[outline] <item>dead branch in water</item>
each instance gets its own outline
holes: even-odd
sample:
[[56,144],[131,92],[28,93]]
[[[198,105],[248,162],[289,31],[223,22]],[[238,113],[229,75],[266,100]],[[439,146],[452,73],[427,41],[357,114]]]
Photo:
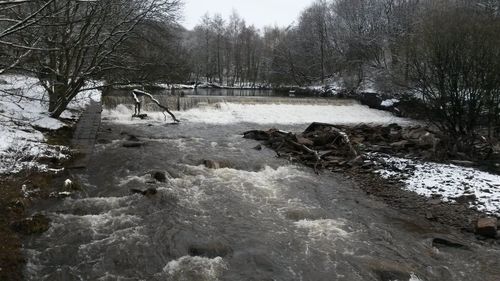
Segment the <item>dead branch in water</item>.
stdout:
[[165,106],[161,105],[159,101],[153,97],[150,93],[136,89],[135,88],[132,92],[133,97],[135,101],[135,111],[133,117],[138,117],[142,116],[140,112],[141,110],[141,102],[138,97],[139,96],[146,96],[150,98],[156,105],[164,110],[162,113],[165,115],[165,122],[166,120],[166,116],[164,112],[166,111],[172,118],[175,122],[180,123],[180,120],[177,119],[175,115],[171,112],[167,106]]

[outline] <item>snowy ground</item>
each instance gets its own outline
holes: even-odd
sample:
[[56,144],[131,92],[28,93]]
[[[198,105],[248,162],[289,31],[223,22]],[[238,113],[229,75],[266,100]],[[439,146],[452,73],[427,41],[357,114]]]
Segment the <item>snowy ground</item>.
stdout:
[[469,202],[470,207],[479,211],[500,217],[500,176],[491,174],[472,168],[461,167],[459,166],[417,161],[393,157],[374,155],[377,162],[382,163],[385,168],[378,171],[384,178],[391,179],[397,179],[404,183],[406,189],[430,198],[438,198],[445,202]]
[[[15,173],[25,169],[32,169],[47,170],[48,166],[36,163],[39,158],[66,158],[68,153],[67,147],[52,146],[45,143],[46,139],[41,130],[57,130],[67,125],[56,119],[49,117],[48,112],[47,97],[43,88],[35,78],[19,75],[1,75],[0,80],[0,174]],[[70,105],[68,110],[61,117],[75,119],[91,100],[100,99],[100,92],[96,90],[90,90],[79,94]]]
[[[210,106],[192,109],[187,111],[175,112],[176,115],[182,122],[216,124],[252,123],[261,124],[308,124],[314,122],[321,122],[339,124],[355,124],[359,123],[376,124],[384,124],[397,123],[403,125],[414,123],[410,120],[396,117],[389,112],[374,110],[362,105],[354,103],[349,105],[306,105],[274,104],[248,104],[222,103],[215,106]],[[124,105],[119,105],[116,109],[103,111],[103,117],[120,123],[139,122],[136,120],[132,121],[131,117],[133,113],[133,109]],[[156,121],[164,122],[164,116],[159,112],[146,112],[150,118]],[[147,120],[143,122],[151,122]]]

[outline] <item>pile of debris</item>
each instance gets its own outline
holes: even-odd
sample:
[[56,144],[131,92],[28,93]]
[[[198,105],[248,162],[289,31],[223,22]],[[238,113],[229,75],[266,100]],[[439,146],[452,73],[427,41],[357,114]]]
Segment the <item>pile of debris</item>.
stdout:
[[[273,129],[266,131],[254,130],[243,133],[245,138],[257,140],[276,151],[279,156],[314,168],[317,173],[323,169],[336,172],[345,172],[348,177],[355,176],[357,182],[363,183],[359,186],[369,194],[375,195],[394,206],[407,209],[431,221],[437,221],[473,232],[483,237],[500,238],[496,218],[481,219],[485,213],[491,215],[498,214],[496,207],[496,186],[494,176],[476,169],[458,167],[454,165],[439,164],[428,160],[437,160],[445,153],[443,137],[426,126],[401,127],[396,124],[381,126],[360,125],[356,126],[337,126],[321,123],[313,123],[304,132],[297,134]],[[467,165],[467,160],[451,161],[462,166]],[[422,177],[427,177],[428,182],[422,181]],[[261,149],[260,145],[255,149]]]
[[368,169],[374,164],[369,157],[369,153],[389,153],[393,155],[425,159],[429,159],[434,157],[441,141],[437,134],[427,127],[417,126],[404,128],[396,124],[385,126],[375,126],[361,125],[352,127],[344,126],[338,126],[322,123],[312,123],[302,134],[295,134],[274,129],[266,131],[249,131],[244,133],[245,138],[264,141],[266,145],[275,150],[279,156],[314,167],[316,171],[323,169],[335,170],[356,167],[361,167]]

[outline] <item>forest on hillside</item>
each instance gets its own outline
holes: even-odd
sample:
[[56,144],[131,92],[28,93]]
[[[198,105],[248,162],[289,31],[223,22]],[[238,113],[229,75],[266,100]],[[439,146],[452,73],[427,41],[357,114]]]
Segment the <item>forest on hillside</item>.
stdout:
[[[274,85],[303,85],[324,84],[330,80],[342,80],[346,88],[356,88],[366,80],[374,82],[379,91],[393,90],[395,85],[407,85],[417,81],[422,71],[421,64],[445,59],[457,52],[477,52],[475,59],[483,57],[489,68],[489,62],[498,61],[498,54],[494,47],[500,39],[495,35],[499,30],[499,1],[465,1],[385,0],[345,0],[329,1],[321,0],[315,2],[301,13],[294,24],[283,28],[270,26],[260,30],[247,23],[235,13],[227,20],[218,15],[206,15],[192,31],[186,31],[183,41],[189,60],[191,80],[208,80],[230,85],[241,83],[268,83]],[[447,53],[435,54],[441,46]]]

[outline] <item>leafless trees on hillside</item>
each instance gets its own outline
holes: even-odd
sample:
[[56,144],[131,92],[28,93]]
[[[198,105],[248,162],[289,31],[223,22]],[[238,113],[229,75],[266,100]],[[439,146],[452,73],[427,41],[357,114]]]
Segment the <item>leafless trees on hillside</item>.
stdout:
[[212,17],[206,15],[201,22],[189,35],[186,45],[190,52],[191,58],[191,64],[193,68],[193,75],[192,79],[198,81],[206,80],[209,82],[216,82],[231,85],[247,83],[254,84],[263,80],[259,76],[263,71],[265,62],[263,58],[264,52],[264,43],[259,31],[253,26],[248,26],[235,12],[228,21],[224,20],[219,14]]
[[234,16],[226,22],[217,16],[213,18],[206,17],[190,36],[192,63],[197,80],[203,78],[229,84],[237,82],[270,83],[275,86],[291,84],[302,86],[339,80],[347,90],[354,91],[368,87],[386,93],[419,92],[417,102],[422,102],[430,120],[448,134],[450,139],[462,146],[459,150],[463,150],[476,140],[480,131],[492,137],[500,134],[500,35],[500,0],[445,0],[441,1],[421,0],[318,0],[301,13],[296,23],[286,28],[269,27],[259,31],[247,26],[239,17]]
[[498,136],[500,128],[500,51],[498,47],[500,43],[500,18],[490,10],[484,11],[482,6],[471,6],[467,5],[445,6],[433,6],[426,9],[423,21],[419,24],[416,32],[412,36],[413,51],[415,55],[410,60],[411,79],[415,84],[415,88],[421,93],[431,118],[443,131],[448,133],[454,144],[462,146],[456,149],[461,151],[474,149],[473,144],[480,133],[491,137]]

